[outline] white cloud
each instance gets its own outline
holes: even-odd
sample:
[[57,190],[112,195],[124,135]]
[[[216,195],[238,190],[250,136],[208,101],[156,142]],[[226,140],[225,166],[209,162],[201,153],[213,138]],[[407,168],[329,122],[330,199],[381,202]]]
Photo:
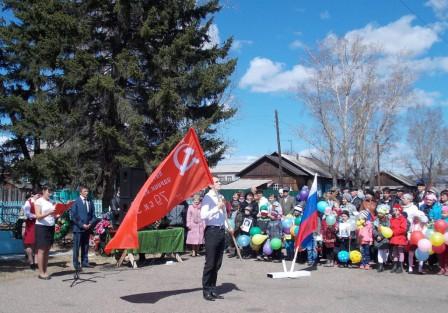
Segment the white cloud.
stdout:
[[412,97],[410,97],[410,101],[412,101],[408,104],[411,106],[431,106],[435,104],[436,105],[440,104],[442,100],[440,92],[434,91],[426,91],[421,89],[415,88],[417,89],[414,89]]
[[296,65],[290,70],[284,70],[284,64],[272,61],[266,58],[256,57],[250,63],[249,68],[240,81],[239,86],[242,88],[249,88],[253,91],[258,92],[267,92],[290,91],[295,89],[299,83],[307,80],[310,76],[311,70],[301,65]]
[[348,32],[345,36],[348,39],[352,39],[358,37],[362,39],[367,44],[378,45],[382,48],[384,53],[392,55],[402,54],[404,52],[412,56],[422,54],[432,47],[433,44],[440,40],[437,31],[431,27],[419,26],[417,25],[413,26],[412,23],[416,16],[408,15],[402,17],[398,20],[384,26],[376,27],[372,24],[369,24],[363,28]]
[[299,40],[294,40],[294,41],[289,44],[291,45],[289,45],[291,49],[301,49],[307,46],[301,41]]
[[448,0],[430,0],[425,3],[426,6],[431,7],[434,12],[438,18],[443,19],[447,19],[448,17]]
[[210,41],[203,44],[203,48],[206,49],[210,49],[214,47],[215,45],[219,45],[221,41],[220,39],[218,26],[216,24],[212,24],[209,28],[207,34],[209,37],[209,39]]
[[448,74],[448,57],[427,57],[425,58],[412,60],[408,61],[409,67],[413,70],[420,73],[429,72],[429,73],[440,72],[447,72]]
[[232,43],[232,47],[231,48],[233,51],[240,52],[244,46],[252,45],[253,43],[253,41],[249,40],[236,40]]
[[324,20],[329,19],[330,19],[331,16],[330,15],[329,11],[327,10],[320,13],[320,19]]

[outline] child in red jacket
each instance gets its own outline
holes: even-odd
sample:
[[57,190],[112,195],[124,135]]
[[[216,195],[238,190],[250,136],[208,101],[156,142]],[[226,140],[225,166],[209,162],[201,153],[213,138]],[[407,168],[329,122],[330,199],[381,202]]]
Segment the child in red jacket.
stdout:
[[390,244],[392,248],[392,253],[394,264],[391,273],[403,273],[402,265],[404,261],[404,256],[405,246],[407,246],[407,240],[406,236],[407,230],[407,222],[406,218],[402,214],[402,208],[398,205],[393,206],[393,212],[392,217],[390,221],[390,227],[393,232],[393,234],[390,240]]

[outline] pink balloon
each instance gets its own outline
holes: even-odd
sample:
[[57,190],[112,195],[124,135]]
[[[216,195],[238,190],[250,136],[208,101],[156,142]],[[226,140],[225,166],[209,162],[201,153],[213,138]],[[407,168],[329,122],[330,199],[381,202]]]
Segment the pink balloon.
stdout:
[[418,248],[423,252],[429,252],[431,250],[432,246],[431,242],[428,239],[424,238],[425,239],[420,239],[418,242]]
[[447,231],[444,235],[445,240],[445,244],[447,244],[448,246],[448,233]]

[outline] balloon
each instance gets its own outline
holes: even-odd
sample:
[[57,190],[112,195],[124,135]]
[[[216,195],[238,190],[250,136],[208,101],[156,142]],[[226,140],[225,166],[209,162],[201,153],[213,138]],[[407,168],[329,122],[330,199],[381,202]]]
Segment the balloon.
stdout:
[[411,233],[410,240],[410,244],[416,246],[417,246],[418,243],[420,239],[424,239],[425,237],[425,235],[420,231],[414,231]]
[[299,195],[299,200],[302,201],[306,201],[308,199],[309,191],[307,190],[302,190]]
[[348,262],[349,258],[349,253],[347,251],[343,250],[338,253],[338,260],[343,263],[344,263]]
[[350,252],[349,257],[350,255],[350,261],[351,259],[352,263],[357,263],[361,262],[362,258],[362,254],[357,250],[354,250]]
[[252,238],[252,243],[255,245],[260,245],[266,240],[268,236],[266,235],[259,234],[255,234]]
[[247,235],[240,235],[239,237],[238,235],[237,242],[239,246],[244,247],[248,246],[250,243],[250,237]]
[[429,257],[429,253],[427,252],[421,251],[420,249],[416,249],[415,254],[415,255],[417,259],[417,260],[422,261],[426,261]]
[[274,238],[270,241],[271,247],[274,251],[275,250],[281,249],[282,245],[282,243],[281,239],[277,238]]
[[335,224],[336,222],[336,217],[333,215],[327,215],[325,220],[326,220],[327,225],[331,226]]
[[445,244],[447,244],[448,246],[448,233],[447,231],[444,235],[445,240]]
[[424,252],[428,253],[431,249],[432,245],[430,241],[427,239],[425,238],[418,241],[418,249],[419,249],[423,252]]
[[300,225],[302,218],[301,216],[297,217],[296,217],[294,221],[294,224],[298,226],[299,225]]
[[251,226],[250,232],[249,230],[250,236],[258,235],[256,234],[261,234],[262,232],[260,228],[256,226],[252,227]]
[[289,230],[293,224],[295,222],[291,219],[289,218],[285,218],[287,219],[282,220],[282,228],[285,229],[287,228],[288,230],[289,232]]
[[430,240],[433,246],[437,247],[442,245],[443,244],[444,244],[445,239],[443,235],[442,234],[438,232],[435,232],[431,235]]
[[324,213],[326,208],[329,206],[327,202],[325,201],[319,201],[317,204],[317,208],[320,213]]
[[425,233],[426,238],[427,238],[429,239],[434,232],[434,230],[430,228],[428,228]]
[[440,219],[442,220],[438,220],[434,223],[434,227],[435,231],[440,233],[443,234],[445,233],[448,227],[448,223],[444,220]]
[[290,230],[290,233],[291,235],[296,237],[298,235],[299,227],[297,226],[292,226]]
[[268,239],[263,246],[263,253],[266,255],[271,255],[273,251],[271,247],[271,244],[269,239]]
[[307,185],[303,185],[305,186],[302,186],[301,191],[306,190],[310,191],[309,190],[309,187]]
[[440,254],[444,253],[446,249],[446,245],[444,244],[443,244],[439,246],[434,246],[433,245],[432,250],[435,252],[433,253]]
[[257,251],[259,251],[261,247],[261,245],[258,245],[254,244],[251,240],[250,244],[250,248],[251,246],[252,250]]
[[381,234],[386,238],[391,238],[393,234],[393,232],[391,228],[384,226],[382,226],[381,229]]

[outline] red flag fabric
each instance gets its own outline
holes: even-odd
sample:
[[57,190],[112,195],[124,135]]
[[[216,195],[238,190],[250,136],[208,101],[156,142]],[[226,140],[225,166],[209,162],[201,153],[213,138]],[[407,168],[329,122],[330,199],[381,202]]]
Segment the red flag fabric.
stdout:
[[147,180],[136,196],[115,235],[106,246],[105,250],[108,254],[112,249],[134,249],[139,247],[137,230],[155,222],[163,217],[175,206],[196,192],[214,183],[197,136],[194,129],[190,128],[186,135],[171,152],[168,156],[156,169]]

